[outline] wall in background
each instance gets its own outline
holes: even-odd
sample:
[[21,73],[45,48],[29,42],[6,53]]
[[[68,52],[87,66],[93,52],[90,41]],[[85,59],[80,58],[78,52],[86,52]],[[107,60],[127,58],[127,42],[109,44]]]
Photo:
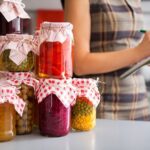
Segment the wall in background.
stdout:
[[26,8],[27,10],[31,10],[44,9],[62,9],[62,7],[60,1],[61,0],[23,0],[24,4],[25,2]]

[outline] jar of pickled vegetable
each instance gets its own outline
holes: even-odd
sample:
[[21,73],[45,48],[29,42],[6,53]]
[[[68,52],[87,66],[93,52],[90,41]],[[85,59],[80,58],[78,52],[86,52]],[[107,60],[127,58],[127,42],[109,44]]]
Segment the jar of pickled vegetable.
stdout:
[[24,109],[25,104],[24,103],[17,95],[17,91],[16,87],[8,85],[8,82],[7,84],[3,82],[0,81],[0,142],[4,141],[8,141],[13,139],[15,137],[16,133],[16,126],[15,128],[16,122],[16,111],[20,114],[18,115],[22,115],[22,113]]
[[35,61],[34,60],[34,53],[32,41],[33,37],[32,35],[24,35],[12,34],[8,34],[7,36],[6,34],[7,40],[7,41],[1,50],[2,63],[3,67],[4,68],[0,68],[0,70],[3,70],[13,72],[25,72],[32,71],[34,68]]
[[73,40],[72,32],[72,28],[73,28],[72,24],[68,23],[59,23],[43,22],[40,29],[39,40],[39,55],[37,58],[37,62],[36,71],[38,76],[42,78],[55,78],[59,79],[68,78],[72,77],[73,70],[72,69],[72,38]]
[[71,112],[70,107],[71,103],[75,100],[76,96],[76,89],[72,86],[71,81],[72,80],[66,80],[49,79],[41,80],[40,79],[39,87],[39,91],[38,89],[37,95],[39,106],[39,127],[41,135],[58,137],[60,136],[64,136],[68,134],[70,130],[70,118]]
[[34,117],[34,110],[35,96],[34,92],[38,84],[38,82],[33,76],[31,73],[26,73],[20,72],[22,73],[7,73],[7,78],[10,84],[17,87],[18,88],[20,93],[18,95],[25,103],[26,104],[24,109],[23,114],[22,116],[16,115],[16,131],[17,135],[28,134],[32,132]]
[[71,127],[76,130],[84,131],[88,131],[94,128],[96,124],[96,108],[100,100],[100,94],[97,85],[97,81],[93,79],[73,79],[73,84],[76,88],[77,86],[77,95],[78,95],[75,103],[72,107],[71,112]]
[[22,0],[2,0],[0,3],[0,35],[13,34],[11,33],[19,34],[30,33],[31,25],[31,20],[28,14],[24,11],[25,6],[22,2]]

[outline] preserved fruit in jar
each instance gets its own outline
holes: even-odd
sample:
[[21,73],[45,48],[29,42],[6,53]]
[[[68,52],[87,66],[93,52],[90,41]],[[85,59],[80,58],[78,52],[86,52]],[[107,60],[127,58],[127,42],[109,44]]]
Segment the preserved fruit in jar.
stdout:
[[34,115],[34,105],[33,107],[35,99],[34,96],[34,91],[33,87],[23,84],[21,84],[20,92],[18,96],[23,99],[26,105],[25,106],[24,111],[22,116],[21,116],[17,114],[16,119],[16,131],[17,135],[27,134],[32,132]]
[[39,86],[39,88],[37,92],[37,97],[39,105],[39,127],[41,135],[58,137],[60,136],[64,136],[69,133],[70,129],[70,122],[71,110],[70,110],[72,102],[75,100],[76,96],[76,88],[73,87],[71,83],[71,79],[60,80],[56,79],[40,79]]
[[96,110],[92,103],[85,97],[78,97],[76,101],[76,104],[72,107],[71,114],[71,125],[73,129],[79,130],[86,131],[90,130],[94,128],[96,123]]
[[15,126],[16,122],[16,113],[13,105],[7,102],[6,103],[0,104],[0,141],[8,141],[13,139],[16,135],[16,130]]
[[21,116],[23,112],[25,105],[25,104],[17,95],[18,89],[10,84],[9,84],[8,80],[5,79],[7,78],[2,78],[0,81],[0,141],[6,141],[11,140],[15,137],[16,133],[16,111]]
[[39,56],[37,56],[37,62],[36,71],[38,76],[42,78],[50,78],[48,77],[61,79],[64,78],[68,78],[72,77],[73,70],[72,69],[72,25],[69,23],[52,23],[44,22],[41,26],[41,30],[39,34],[40,41],[39,52]]
[[42,135],[53,136],[63,136],[69,133],[70,127],[70,107],[66,108],[57,97],[57,96],[53,94],[48,96],[39,104],[39,125],[40,131]]
[[8,71],[13,72],[25,72],[32,71],[34,69],[35,61],[34,51],[32,46],[32,42],[33,36],[29,35],[24,35],[10,34],[5,37],[7,37],[7,41],[6,41],[5,45],[1,51],[2,51],[1,56],[2,60],[3,68],[0,68],[0,70]]
[[[1,5],[0,11],[1,9],[0,16],[0,35],[13,34],[11,33],[19,34],[30,33],[31,27],[31,20],[29,16],[24,10],[24,4],[20,1],[22,0],[12,0],[6,1],[2,0],[2,2],[0,2],[0,7]],[[14,19],[14,14],[17,15],[15,17]],[[21,16],[22,16],[22,18],[18,17]]]

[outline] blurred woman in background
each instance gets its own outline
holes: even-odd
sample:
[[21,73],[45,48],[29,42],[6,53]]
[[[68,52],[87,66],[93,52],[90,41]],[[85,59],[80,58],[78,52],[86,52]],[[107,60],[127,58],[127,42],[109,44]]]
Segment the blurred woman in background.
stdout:
[[134,64],[138,62],[146,57],[150,56],[150,32],[146,32],[144,36],[139,32],[143,27],[143,17],[141,7],[141,0],[65,0],[65,21],[71,22],[74,26],[74,43],[75,41],[74,50],[74,72],[77,76],[82,77],[91,77],[95,78],[99,77],[100,81],[106,82],[104,90],[101,101],[97,109],[97,118],[115,119],[136,120],[150,120],[150,113],[145,82],[143,76],[138,72],[124,79],[120,80],[119,77],[122,73],[126,71]]

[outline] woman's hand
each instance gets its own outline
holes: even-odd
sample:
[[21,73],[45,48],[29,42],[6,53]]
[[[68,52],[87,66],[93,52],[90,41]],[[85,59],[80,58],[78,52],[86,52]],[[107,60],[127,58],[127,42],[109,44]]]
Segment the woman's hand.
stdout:
[[150,31],[147,32],[146,31],[143,39],[141,43],[137,46],[137,51],[138,49],[141,54],[142,55],[145,57],[146,57],[150,56]]

